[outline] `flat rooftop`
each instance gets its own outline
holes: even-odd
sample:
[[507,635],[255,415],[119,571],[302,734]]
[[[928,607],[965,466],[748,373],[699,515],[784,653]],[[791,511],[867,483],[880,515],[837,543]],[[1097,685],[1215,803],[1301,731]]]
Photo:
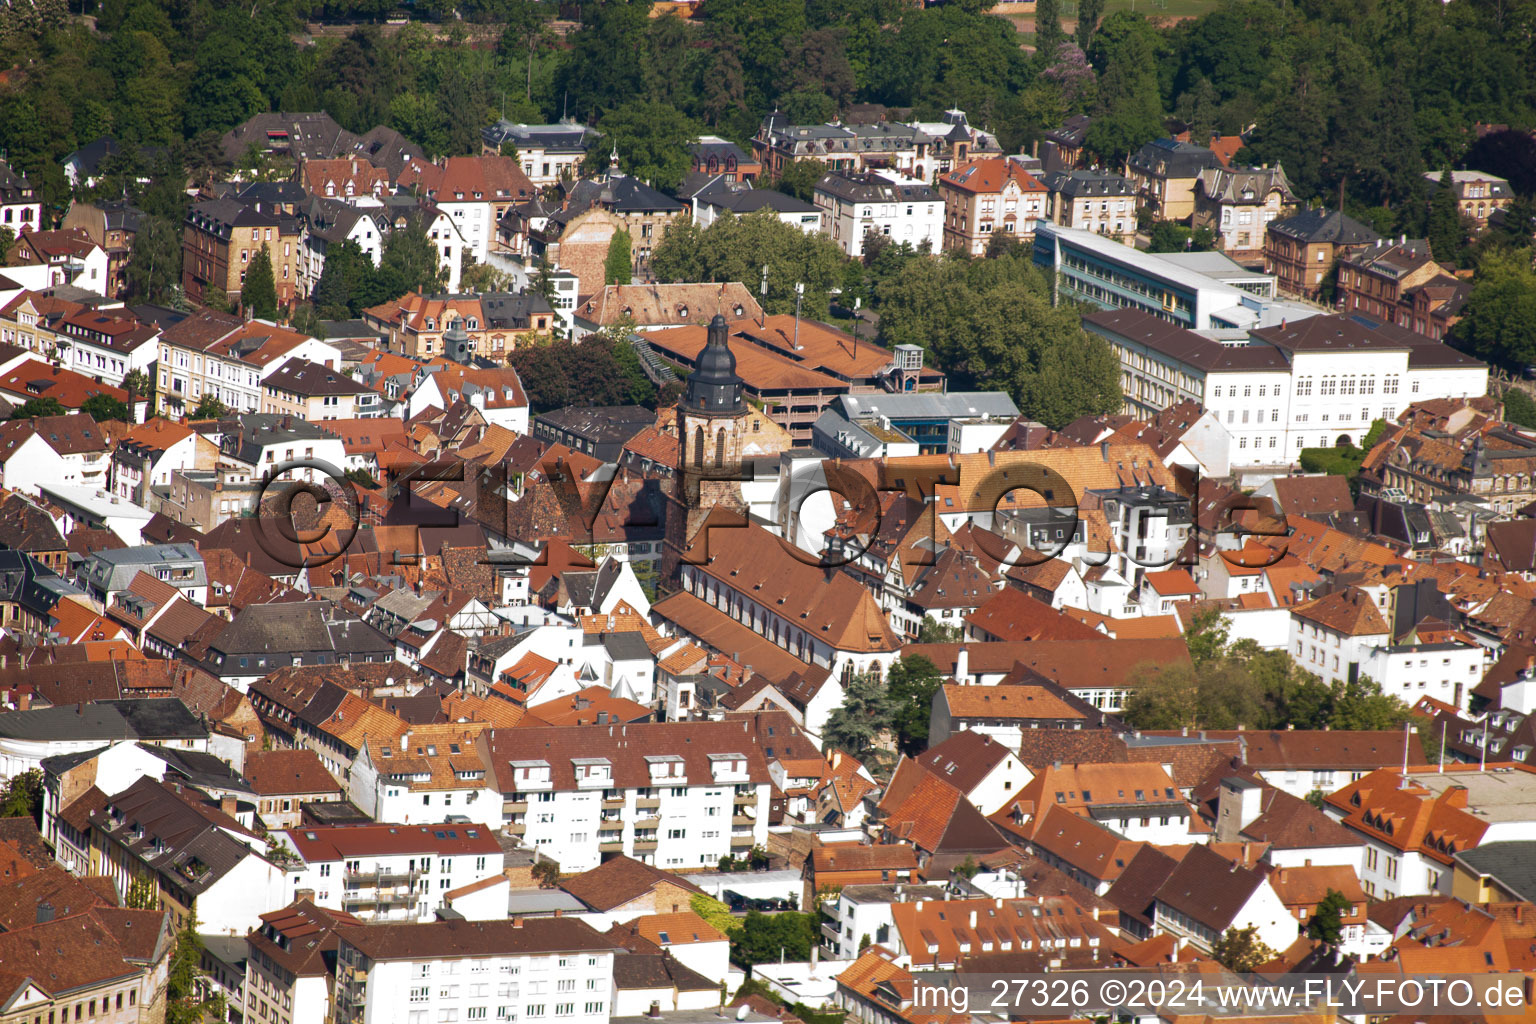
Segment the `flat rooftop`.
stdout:
[[1467,788],[1467,811],[1492,823],[1527,821],[1536,821],[1536,773],[1501,766],[1484,770],[1473,768],[1448,768],[1442,772],[1436,770],[1411,772],[1409,778],[1412,783],[1428,789],[1435,797],[1450,787],[1459,785]]

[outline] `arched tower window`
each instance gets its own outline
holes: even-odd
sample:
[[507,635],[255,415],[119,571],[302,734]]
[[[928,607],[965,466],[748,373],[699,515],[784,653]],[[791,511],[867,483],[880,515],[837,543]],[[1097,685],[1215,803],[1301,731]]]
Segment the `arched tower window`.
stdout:
[[695,468],[703,468],[705,436],[702,427],[696,427],[694,435],[694,462]]
[[715,444],[715,466],[718,468],[724,465],[726,446],[726,432],[723,427],[716,433]]

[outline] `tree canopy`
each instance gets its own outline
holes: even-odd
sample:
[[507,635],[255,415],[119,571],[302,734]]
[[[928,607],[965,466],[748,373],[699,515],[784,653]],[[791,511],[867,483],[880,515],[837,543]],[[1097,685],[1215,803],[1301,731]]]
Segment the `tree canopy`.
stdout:
[[1053,306],[1045,276],[1032,264],[1027,250],[1022,246],[1002,258],[911,261],[877,289],[883,340],[891,344],[915,344],[927,349],[951,377],[950,390],[1001,390],[1010,394],[1024,415],[1056,429],[1083,415],[1115,412],[1121,407],[1120,364],[1107,342],[1082,330],[1078,310],[1070,305]]

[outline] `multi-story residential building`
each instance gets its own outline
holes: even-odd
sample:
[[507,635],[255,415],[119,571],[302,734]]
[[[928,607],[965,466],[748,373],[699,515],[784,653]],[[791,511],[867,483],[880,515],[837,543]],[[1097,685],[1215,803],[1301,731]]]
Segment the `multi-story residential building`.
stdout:
[[943,249],[979,255],[984,253],[994,233],[1025,239],[1032,238],[1036,222],[1044,217],[1048,189],[1017,162],[1004,156],[978,161],[941,175],[937,182],[944,204]]
[[521,344],[551,336],[558,318],[549,301],[537,292],[423,295],[410,291],[403,297],[363,311],[363,320],[383,334],[385,351],[427,361],[440,357],[455,358],[445,343],[445,336],[456,323],[467,339],[468,357],[483,357],[501,364]]
[[1520,763],[1490,763],[1479,767],[1427,765],[1381,768],[1325,796],[1323,809],[1366,843],[1360,877],[1367,894],[1376,899],[1443,894],[1451,892],[1454,857],[1483,843],[1536,840],[1536,768]]
[[607,1024],[613,1004],[615,944],[585,922],[569,917],[521,918],[480,922],[450,920],[426,924],[391,924],[339,929],[335,1024],[430,1024],[444,1021],[531,1022],[558,1019],[575,1024]]
[[770,210],[776,218],[809,234],[822,230],[823,213],[815,206],[800,199],[766,188],[755,188],[748,182],[733,182],[722,173],[690,197],[693,219],[702,228],[707,228],[727,212],[737,216],[743,216],[763,210]]
[[157,353],[158,327],[141,322],[130,314],[112,310],[84,310],[61,318],[55,328],[59,345],[59,354],[66,366],[81,374],[114,386],[122,386],[127,375],[135,371],[152,380]]
[[205,311],[167,329],[160,337],[157,390],[161,406],[174,414],[188,414],[207,396],[222,403],[231,413],[256,413],[263,409],[265,378],[290,359],[310,361],[336,369],[341,365],[337,346],[262,320],[241,321],[237,318]]
[[1452,436],[1433,436],[1409,427],[1401,427],[1389,433],[1362,476],[1362,491],[1375,494],[1390,489],[1401,491],[1409,500],[1424,503],[1438,499],[1470,496],[1497,514],[1513,514],[1536,498],[1536,444],[1519,432],[1501,427],[1475,432],[1463,442]]
[[121,437],[111,456],[109,490],[147,508],[158,503],[158,496],[153,496],[152,488],[169,488],[173,474],[179,470],[214,470],[219,448],[210,439],[186,426],[170,421],[163,417],[156,417],[148,422],[137,426]]
[[534,185],[542,188],[557,184],[563,179],[574,180],[588,151],[601,138],[598,131],[573,119],[545,125],[530,125],[502,120],[482,130],[482,153],[486,155],[507,155],[510,147],[528,179]]
[[814,202],[823,212],[831,237],[851,257],[859,260],[863,256],[866,236],[872,234],[888,237],[892,242],[933,248],[941,244],[943,236],[944,204],[938,191],[922,181],[883,171],[852,172],[834,171],[824,176],[815,186]]
[[[342,911],[369,923],[432,920],[436,910],[447,904],[443,894],[503,873],[505,859],[494,828],[478,824],[446,823],[408,826],[392,824],[297,827],[281,833],[283,844],[295,852],[297,860],[288,867],[288,897],[294,900],[304,894],[319,907]],[[505,903],[497,916],[505,916]]]
[[1367,652],[1391,642],[1391,632],[1381,612],[1369,594],[1357,588],[1346,588],[1291,608],[1290,654],[1305,670],[1315,673],[1328,683],[1354,681],[1358,678]]
[[1184,222],[1194,214],[1196,183],[1203,171],[1221,166],[1218,157],[1210,148],[1169,138],[1161,138],[1145,144],[1127,159],[1126,170],[1144,205],[1157,219]]
[[[1472,222],[1478,230],[1485,228],[1493,211],[1508,207],[1513,201],[1515,195],[1508,181],[1491,174],[1475,170],[1453,170],[1451,187],[1454,191],[1458,210],[1461,216]],[[1443,172],[1423,172],[1423,177],[1428,186],[1431,196],[1439,190]]]
[[300,272],[304,258],[303,227],[297,217],[266,204],[229,198],[194,203],[184,224],[182,286],[188,299],[199,304],[206,303],[209,288],[221,290],[232,301],[238,300],[250,262],[265,246],[270,256],[279,303],[288,303],[299,295]]
[[[145,776],[121,792],[106,798],[103,807],[88,814],[90,841],[90,874],[109,876],[124,899],[136,882],[146,880],[155,884],[159,906],[170,911],[174,927],[178,930],[195,918],[199,930],[209,934],[244,935],[259,923],[259,916],[285,904],[283,870],[255,850],[265,848],[258,837],[234,819],[235,799],[227,798],[217,805],[181,782],[166,783]],[[64,809],[63,818],[70,820],[70,809]]]
[[76,578],[86,589],[91,598],[102,605],[109,604],[115,595],[127,589],[141,571],[178,590],[195,603],[201,605],[206,604],[208,581],[202,557],[191,543],[173,543],[95,551],[80,564]]
[[1133,241],[1137,230],[1137,207],[1136,188],[1130,179],[1117,174],[1088,170],[1049,171],[1040,178],[1048,190],[1044,217],[1054,224],[1108,237],[1128,244]]
[[310,750],[294,750],[274,749],[247,752],[242,771],[258,801],[256,812],[261,821],[270,829],[294,828],[300,824],[303,803],[336,801],[344,797],[344,787],[326,769],[316,753]]
[[95,244],[104,250],[107,256],[106,287],[101,291],[109,298],[122,297],[128,288],[126,268],[144,213],[124,200],[113,200],[94,203],[73,202],[62,223],[62,228],[83,230]]
[[619,853],[661,868],[691,868],[709,865],[766,844],[771,783],[765,754],[792,739],[774,737],[772,730],[793,730],[785,716],[771,716],[775,724],[754,726],[754,720],[500,729],[484,732],[480,744],[502,796],[507,830],[569,872],[587,870]]
[[1154,929],[1160,934],[1170,934],[1208,952],[1230,928],[1255,928],[1257,939],[1274,948],[1286,946],[1296,940],[1295,919],[1268,882],[1268,872],[1230,861],[1206,845],[1195,845],[1157,888],[1152,900]]
[[1333,275],[1338,261],[1380,241],[1380,236],[1368,227],[1337,210],[1315,208],[1269,223],[1264,238],[1264,272],[1276,275],[1280,290],[1317,300]]
[[[9,345],[14,345],[61,365],[64,357],[57,325],[64,317],[85,310],[83,306],[44,291],[24,290],[10,299],[0,310],[0,340]],[[3,365],[7,369],[15,362],[8,358]]]
[[467,369],[451,363],[425,374],[421,383],[412,394],[407,409],[412,417],[428,407],[446,409],[461,401],[478,411],[487,423],[498,425],[521,434],[529,432],[529,403],[515,368],[510,366],[482,369]]
[[1234,259],[1245,262],[1258,262],[1262,255],[1268,224],[1287,215],[1295,208],[1296,196],[1281,166],[1277,163],[1274,167],[1235,169],[1216,167],[1202,171],[1196,185],[1192,225],[1196,228],[1207,228],[1216,235],[1221,249]]
[[977,157],[1001,153],[996,137],[969,124],[963,110],[946,110],[939,122],[879,122],[872,124],[841,124],[793,125],[776,112],[765,119],[752,141],[753,153],[771,179],[777,180],[790,162],[805,159],[825,165],[829,170],[857,173],[876,168],[890,168],[925,182],[932,182],[938,175]]
[[500,218],[514,205],[536,198],[535,187],[516,158],[498,155],[450,157],[436,165],[422,165],[402,179],[403,184],[414,186],[419,195],[431,200],[436,207],[452,219],[464,241],[463,251],[480,263],[487,260]]
[[350,204],[377,205],[390,189],[389,172],[355,155],[337,159],[308,159],[301,162],[296,171],[296,177],[310,195],[341,200]]
[[728,183],[752,183],[762,174],[762,165],[733,142],[714,135],[705,135],[700,137],[689,147],[692,160],[690,170],[692,174],[708,177],[718,176]]
[[1460,311],[1470,291],[1470,283],[1461,280],[1432,258],[1427,240],[1412,240],[1400,237],[1363,248],[1343,258],[1338,275],[1339,304],[1342,311],[1363,314],[1433,338],[1440,338],[1458,321]]
[[0,226],[10,227],[15,234],[33,228],[41,223],[40,213],[41,201],[36,189],[25,174],[16,172],[7,162],[0,161]]
[[313,197],[300,209],[305,224],[304,251],[299,266],[301,295],[308,297],[312,295],[323,274],[326,255],[330,247],[348,241],[355,243],[377,268],[381,260],[383,248],[391,229],[389,218],[379,206],[366,207],[344,200]]
[[1066,171],[1079,168],[1084,164],[1086,134],[1092,119],[1086,113],[1068,117],[1059,127],[1047,130],[1036,144],[1034,155],[1040,159],[1043,169],[1047,171]]
[[363,924],[350,914],[320,907],[307,899],[261,916],[260,925],[246,936],[245,976],[240,993],[243,1020],[268,1024],[302,1024],[332,1020],[339,928]]
[[1197,332],[1173,326],[1146,312],[1127,309],[1089,314],[1084,320],[1084,328],[1107,339],[1120,357],[1127,412],[1147,416],[1180,401],[1194,400],[1216,415],[1233,437],[1232,464],[1290,464],[1303,447],[1326,447],[1360,440],[1376,419],[1395,420],[1409,404],[1429,399],[1477,396],[1486,391],[1487,366],[1447,346],[1403,329],[1344,316],[1324,316],[1243,332]]
[[311,422],[377,416],[382,405],[378,394],[337,369],[305,359],[290,358],[266,375],[262,383],[264,393],[262,412],[275,415],[294,415]]
[[97,294],[106,294],[108,287],[108,254],[84,229],[71,228],[56,230],[24,230],[17,238],[9,257],[11,265],[22,267],[47,267],[49,286],[69,284]]
[[41,417],[7,422],[0,426],[0,484],[11,490],[35,495],[42,484],[74,486],[96,489],[106,489],[112,447],[107,436],[86,413],[73,413],[65,416]]

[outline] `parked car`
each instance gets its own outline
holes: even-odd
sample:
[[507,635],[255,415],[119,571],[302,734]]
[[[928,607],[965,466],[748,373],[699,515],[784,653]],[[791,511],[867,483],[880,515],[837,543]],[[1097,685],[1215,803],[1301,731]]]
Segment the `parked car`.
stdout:
[[756,909],[751,905],[756,901],[752,901],[743,895],[732,890],[724,890],[721,895],[721,901],[725,903],[732,912],[740,912],[750,909]]

